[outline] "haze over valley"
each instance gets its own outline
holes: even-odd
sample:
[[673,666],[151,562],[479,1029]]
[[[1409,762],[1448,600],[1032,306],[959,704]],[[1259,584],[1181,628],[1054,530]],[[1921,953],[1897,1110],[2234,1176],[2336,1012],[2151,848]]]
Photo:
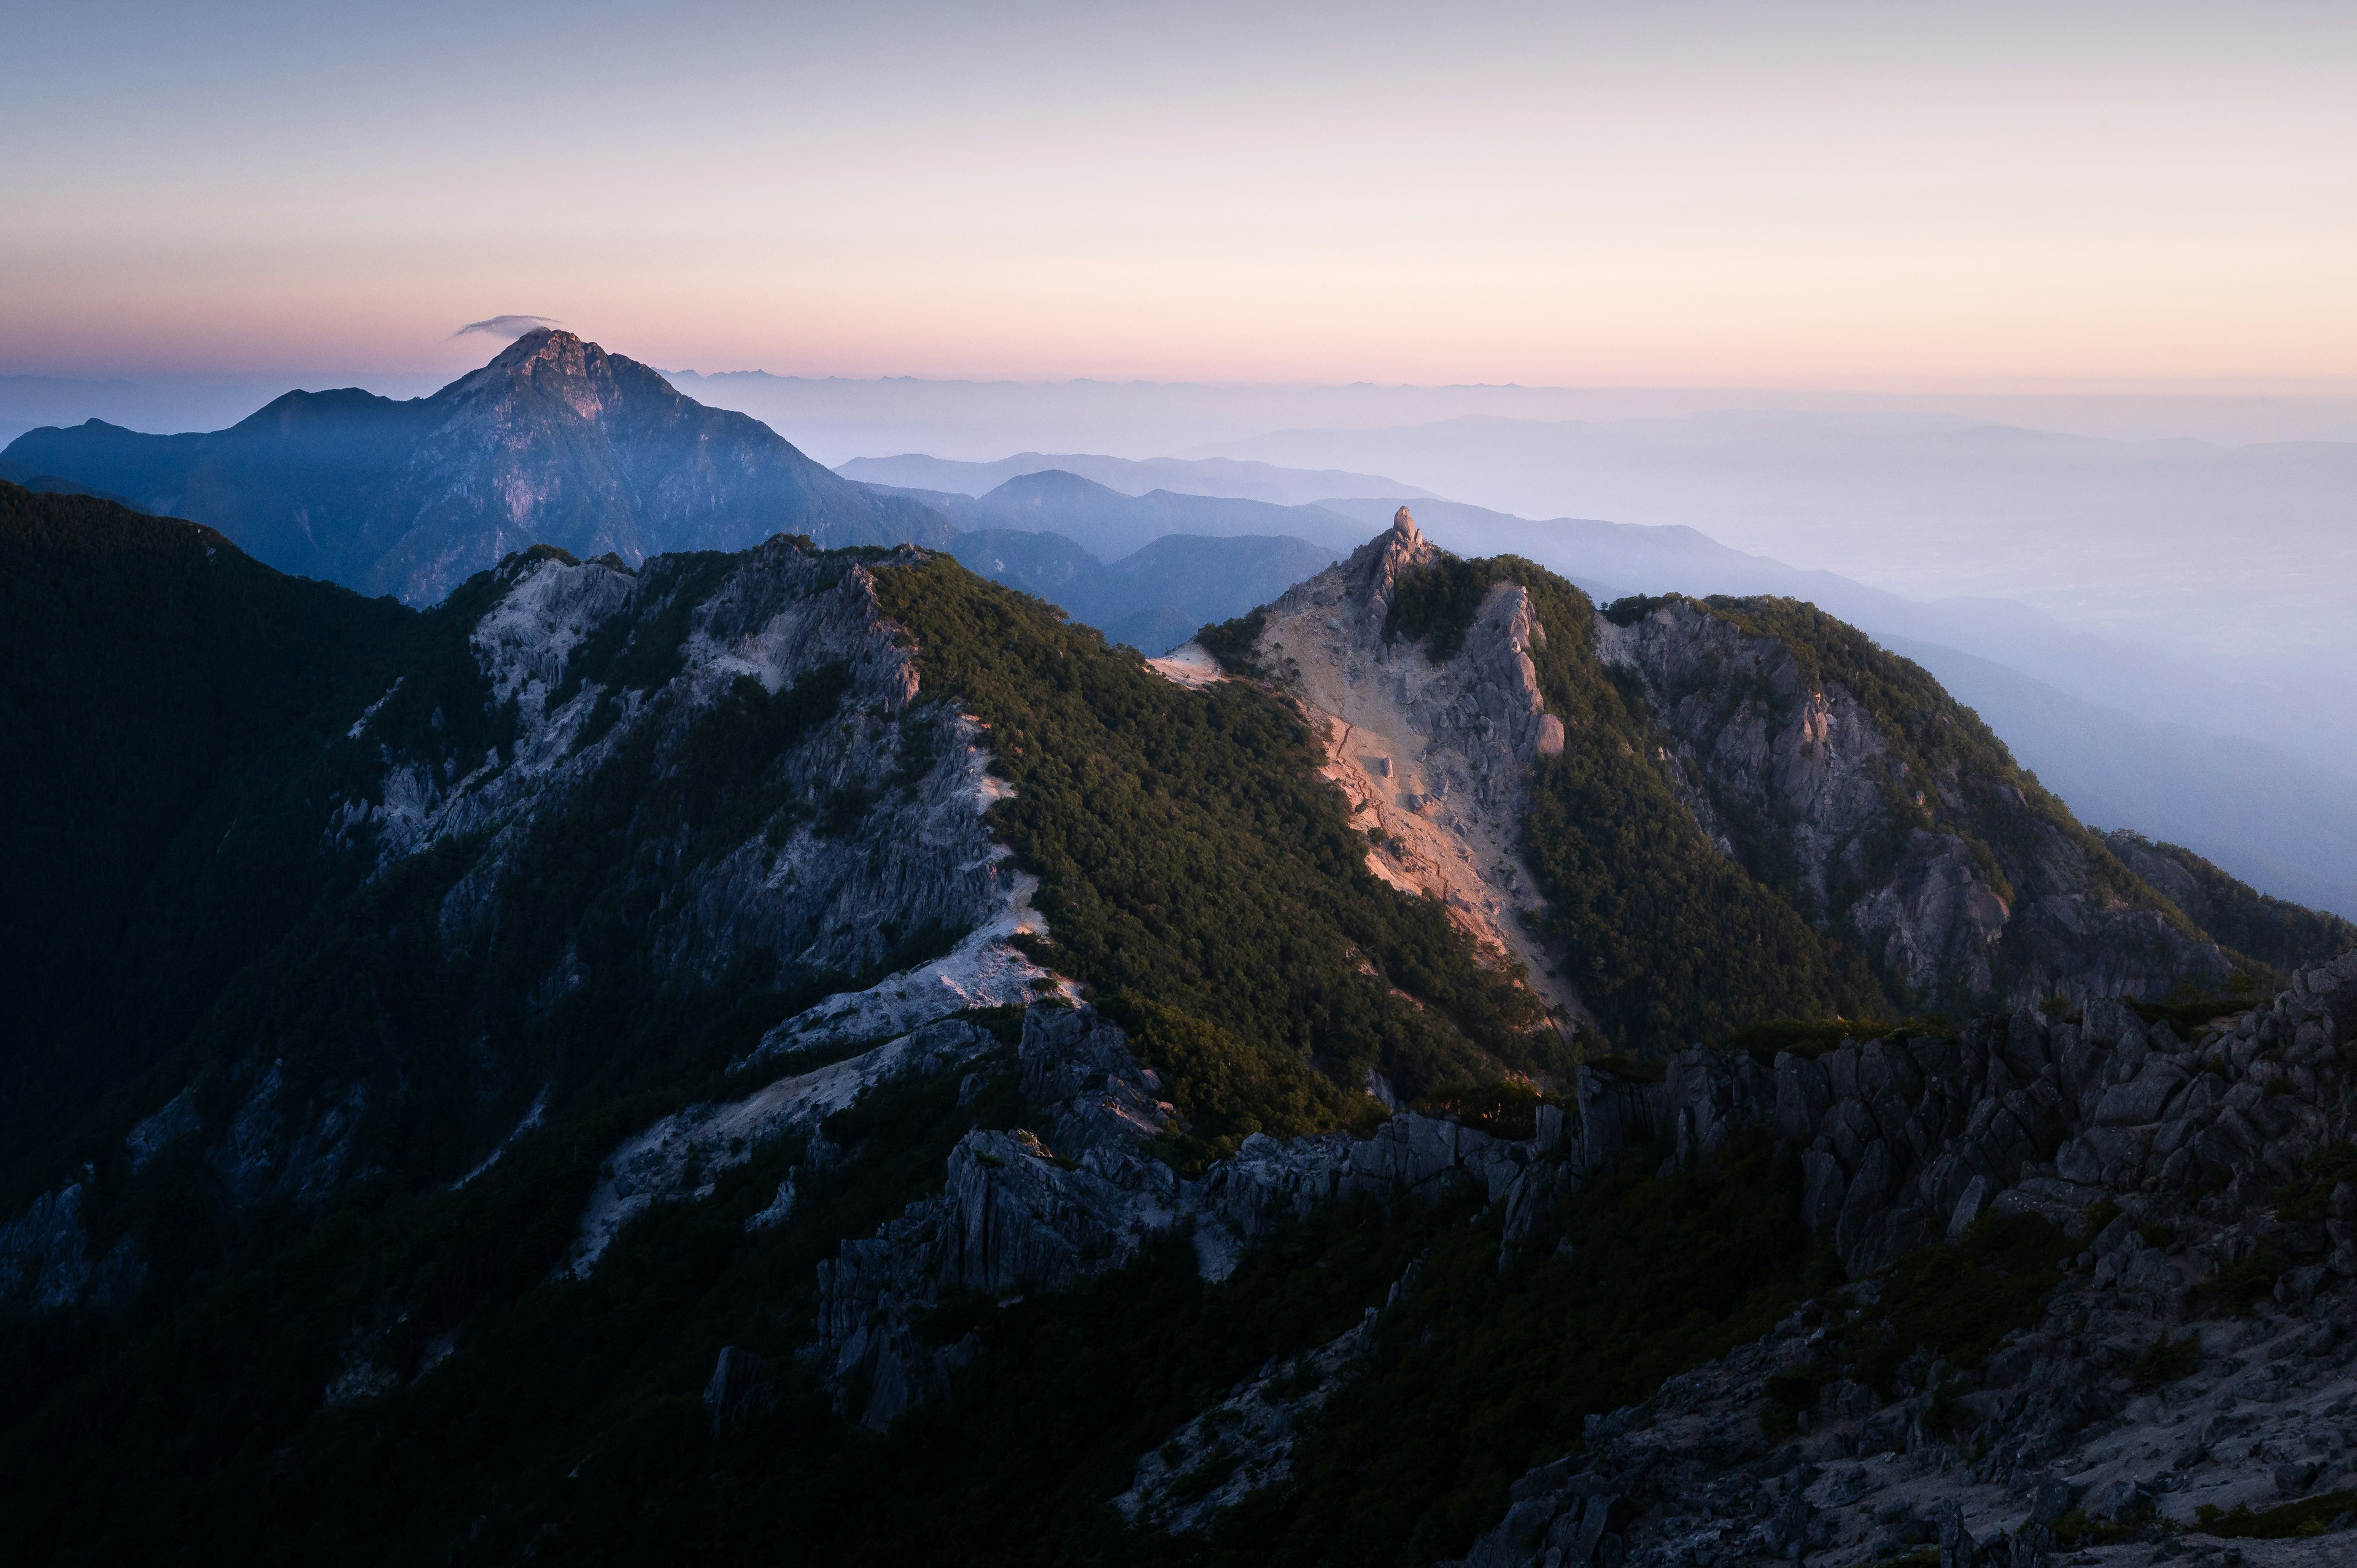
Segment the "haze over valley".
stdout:
[[2309,4],[1311,5],[327,7],[113,0],[11,15],[0,180],[0,1531],[5,1568],[2340,1568],[2357,1554],[2357,12]]
[[[1369,468],[1298,467],[1259,458],[1024,453],[986,462],[914,453],[850,457],[838,472],[876,499],[833,507],[919,507],[933,524],[854,525],[819,505],[807,527],[823,540],[901,536],[944,543],[986,575],[1033,592],[1152,655],[1272,597],[1411,503],[1433,537],[1464,554],[1522,553],[1562,572],[1604,601],[1639,593],[1776,594],[1817,603],[1924,665],[1980,712],[2029,765],[2091,824],[2140,829],[2209,854],[2263,889],[2326,908],[2357,909],[2357,624],[2331,607],[2357,590],[2356,444],[2110,441],[1917,413],[1759,409],[1567,424],[1470,415],[1422,426],[1274,433],[1231,444],[1234,451],[1366,463]],[[206,478],[293,417],[339,417],[333,401],[292,397],[204,444],[48,429],[22,435],[0,455],[0,478],[80,485],[221,525],[279,564],[376,588],[406,581],[422,594],[528,536],[625,552],[749,540],[803,509],[692,532],[561,521],[541,502],[469,555],[404,578],[329,553],[202,495]],[[915,432],[938,403],[1026,409],[1042,390],[878,385],[859,392],[872,418],[898,403]],[[1379,462],[1499,499],[1583,497],[1601,514],[1675,519],[1650,523],[1516,516],[1370,471]],[[464,379],[426,403],[351,402],[350,416],[424,429],[463,403]],[[2174,416],[2215,424],[2302,416],[2211,399]],[[1131,389],[1160,407],[1221,407],[1224,389]],[[1534,403],[1573,395],[1446,388],[1424,398]],[[1224,390],[1232,411],[1262,411],[1281,393]],[[673,373],[673,386],[743,391],[742,381]],[[1341,390],[1291,394],[1298,404],[1349,405]],[[1141,422],[1124,433],[1136,442],[1178,433]],[[2103,418],[2106,400],[2082,399],[2075,418]],[[2222,521],[2235,505],[2258,505],[2262,516]],[[736,438],[767,453],[763,425]]]

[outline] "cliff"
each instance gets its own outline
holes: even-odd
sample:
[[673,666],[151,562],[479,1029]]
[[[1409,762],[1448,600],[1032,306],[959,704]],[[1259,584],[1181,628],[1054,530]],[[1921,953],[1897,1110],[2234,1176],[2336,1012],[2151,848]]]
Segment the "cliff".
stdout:
[[[13,1056],[10,1187],[0,1201],[0,1553],[27,1561],[329,1555],[354,1562],[770,1560],[786,1541],[811,1562],[1738,1562],[1763,1554],[1875,1563],[1941,1540],[1983,1565],[2105,1535],[2153,1544],[2198,1503],[2324,1505],[2346,1461],[2313,1440],[2343,1394],[2351,1279],[2352,960],[2184,999],[2175,981],[2224,972],[2179,901],[2103,860],[1931,690],[1768,607],[1594,606],[1526,564],[1454,561],[1409,520],[1210,645],[1154,665],[936,553],[773,539],[738,555],[511,553],[425,613],[280,577],[208,529],[40,496],[6,536],[27,680],[9,682],[12,797],[85,846],[136,822],[138,852],[82,884],[46,840],[6,846],[19,921],[81,897],[56,950],[94,960],[109,929],[141,932],[136,954],[41,973],[61,1016],[107,1022],[103,1074],[63,1045]],[[1927,951],[1935,993],[1865,939],[1917,832],[2005,912],[1995,943]],[[2042,899],[2101,961],[2081,967],[2023,911]],[[2126,968],[2156,920],[2181,972]],[[1930,993],[1950,1016],[1868,1025]],[[1973,1010],[2028,973],[2035,1005]]]
[[[2306,968],[2285,993],[2190,1039],[2115,1005],[2059,1024],[2029,1011],[1978,1025],[1956,1039],[1870,1042],[1809,1061],[1681,1060],[1668,1082],[1640,1096],[1655,1131],[1674,1124],[1682,1161],[1745,1131],[1808,1144],[1810,1222],[1846,1253],[1859,1284],[1800,1310],[1760,1340],[1672,1380],[1641,1403],[1587,1420],[1585,1450],[1523,1476],[1503,1520],[1473,1547],[1468,1564],[1711,1564],[1793,1555],[1835,1563],[1880,1562],[1927,1550],[1955,1564],[2036,1564],[2089,1547],[2167,1556],[2203,1539],[2244,1537],[2233,1554],[2256,1563],[2326,1563],[2350,1494],[2335,1420],[2357,1392],[2357,1349],[2346,1324],[2357,1290],[2357,1189],[2346,1178],[2357,1113],[2348,1048],[2357,1035],[2357,961]],[[2048,1274],[2007,1309],[1988,1295],[2005,1271]],[[1942,1243],[1913,1266],[1888,1270],[1894,1248]]]
[[1607,1047],[1662,1050],[1768,1016],[1887,1015],[2216,988],[2251,962],[2222,948],[2018,768],[1998,740],[1921,671],[1812,608],[1784,601],[1633,600],[1600,612],[1577,588],[1526,561],[1459,561],[1423,542],[1404,508],[1393,532],[1244,622],[1252,662],[1327,728],[1330,774],[1351,793],[1379,872],[1442,897],[1489,951],[1522,965],[1559,1019],[1583,1019]]
[[2217,986],[2233,972],[2232,960],[2014,763],[2000,742],[1916,666],[1876,648],[1857,631],[1792,601],[1671,599],[1615,608],[1598,627],[1601,659],[1639,677],[1655,718],[1674,744],[1674,766],[1695,781],[1696,813],[1724,849],[1824,928],[1858,945],[1896,997],[1919,1009],[2164,994],[2178,985]]

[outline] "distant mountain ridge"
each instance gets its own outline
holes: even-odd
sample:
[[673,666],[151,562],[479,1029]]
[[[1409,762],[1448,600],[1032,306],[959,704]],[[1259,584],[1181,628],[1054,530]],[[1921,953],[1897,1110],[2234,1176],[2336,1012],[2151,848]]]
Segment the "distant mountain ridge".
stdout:
[[827,546],[945,542],[948,525],[923,506],[844,480],[750,416],[698,404],[650,368],[564,331],[539,329],[520,338],[485,366],[426,398],[398,402],[355,389],[289,392],[228,430],[200,435],[151,435],[101,423],[29,431],[0,453],[0,477],[63,482],[217,527],[260,560],[284,570],[426,604],[518,548],[547,542],[586,558],[610,553],[630,565],[668,551],[742,548],[777,533],[802,533]]
[[1189,494],[1158,489],[1134,497],[1069,471],[1050,469],[1016,476],[976,498],[952,491],[877,487],[880,492],[922,502],[961,530],[999,529],[1060,533],[1105,561],[1118,560],[1170,533],[1210,537],[1287,536],[1305,539],[1341,553],[1353,548],[1366,530],[1351,517],[1321,506],[1284,506],[1242,498]]
[[959,533],[946,551],[977,575],[1053,602],[1078,621],[1103,631],[1107,639],[1157,657],[1186,642],[1204,624],[1230,619],[1276,596],[1296,582],[1321,571],[1339,557],[1333,550],[1294,537],[1167,535],[1109,564],[1059,533],[987,529]]
[[1161,457],[1138,460],[1091,454],[1042,454],[1034,450],[990,462],[962,461],[913,453],[887,457],[857,457],[834,467],[843,477],[871,484],[983,496],[1009,480],[1050,470],[1073,474],[1126,495],[1142,496],[1153,491],[1241,499],[1289,506],[1318,503],[1330,497],[1395,496],[1424,499],[1431,493],[1385,477],[1345,470],[1289,468],[1255,461],[1219,457],[1197,459]]

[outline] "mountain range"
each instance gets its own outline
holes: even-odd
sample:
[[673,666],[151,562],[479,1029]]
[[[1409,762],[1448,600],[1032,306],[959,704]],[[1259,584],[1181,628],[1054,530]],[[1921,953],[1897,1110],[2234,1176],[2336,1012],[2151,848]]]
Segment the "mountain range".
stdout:
[[[1591,596],[1538,564],[1441,552],[1402,510],[1373,540],[1156,662],[936,550],[773,536],[748,550],[585,558],[544,543],[511,553],[424,609],[278,573],[205,525],[0,486],[0,798],[25,830],[0,842],[8,1036],[0,1128],[0,1554],[19,1562],[602,1562],[1035,1563],[1670,1563],[1824,1551],[1879,1563],[1937,1535],[2155,1530],[2138,1381],[2196,1399],[2261,1297],[2338,1369],[2331,1152],[2351,1131],[2345,1048],[2357,1024],[2357,927],[2262,897],[2181,849],[2087,832],[1921,670],[1792,599]],[[2269,1480],[2274,1452],[2331,1393],[2306,1374],[2273,1378],[2258,1440],[2187,1453],[2168,1507],[2309,1495],[2325,1469]],[[1906,1466],[1851,1465],[1904,1441]]]
[[1157,490],[1209,497],[1249,499],[1282,506],[1311,505],[1330,497],[1396,496],[1426,500],[1429,494],[1380,476],[1340,470],[1305,470],[1245,460],[1161,458],[1138,460],[1088,454],[1048,455],[1029,451],[987,463],[950,460],[916,453],[880,458],[858,457],[836,466],[843,477],[879,486],[983,496],[1013,479],[1050,470],[1071,474],[1125,495],[1140,497]]
[[1108,565],[1060,533],[983,529],[956,534],[945,550],[980,575],[1046,599],[1114,640],[1158,656],[1187,642],[1200,626],[1242,615],[1333,562],[1336,552],[1294,537],[1166,535]]
[[208,521],[274,565],[424,604],[528,538],[628,562],[670,548],[740,548],[782,530],[835,543],[909,540],[947,546],[963,532],[991,535],[961,547],[988,575],[1052,598],[1079,618],[1154,653],[1275,594],[1279,562],[1311,570],[1312,548],[1338,553],[1410,500],[1439,542],[1465,554],[1523,553],[1609,599],[1636,593],[1784,595],[1814,603],[1913,657],[1971,702],[2085,820],[2183,842],[2278,895],[2336,908],[2357,909],[2357,812],[2334,766],[2341,729],[2311,705],[2252,739],[2218,739],[2282,703],[2190,650],[2158,657],[2094,638],[2014,601],[1964,597],[1926,603],[1729,548],[1697,530],[1567,519],[1537,521],[1438,499],[1380,476],[1344,469],[1289,470],[1254,461],[1023,455],[984,465],[914,456],[846,463],[845,476],[924,483],[898,489],[829,475],[759,424],[692,402],[647,368],[562,333],[537,333],[433,397],[395,402],[356,392],[289,394],[229,431],[157,437],[94,424],[30,432],[0,455],[0,470],[38,490],[80,490]]
[[586,556],[611,553],[632,565],[664,551],[741,548],[776,532],[801,532],[832,545],[943,541],[948,529],[925,509],[841,479],[754,419],[695,403],[651,369],[559,330],[528,332],[487,365],[427,397],[398,402],[354,389],[285,394],[231,428],[207,435],[148,435],[99,422],[27,431],[0,454],[0,476],[41,488],[61,483],[213,525],[277,568],[426,604],[524,544],[544,542]]
[[1351,517],[1323,506],[1278,505],[1247,499],[1157,489],[1133,496],[1068,471],[1048,469],[1016,475],[976,497],[959,491],[883,489],[883,492],[923,501],[962,530],[993,529],[1060,533],[1104,559],[1123,557],[1171,532],[1214,537],[1252,536],[1296,537],[1338,550],[1349,549],[1365,530]]

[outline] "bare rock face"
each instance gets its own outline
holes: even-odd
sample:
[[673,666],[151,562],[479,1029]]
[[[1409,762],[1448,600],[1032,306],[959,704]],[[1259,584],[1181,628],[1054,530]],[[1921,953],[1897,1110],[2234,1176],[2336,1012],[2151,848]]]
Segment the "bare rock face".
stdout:
[[92,1258],[91,1240],[82,1218],[83,1188],[78,1181],[36,1197],[24,1212],[0,1224],[0,1303],[20,1301],[36,1308],[57,1308],[88,1300],[99,1306],[113,1305],[127,1298],[145,1273],[146,1262],[135,1242],[126,1235],[102,1257]]
[[[1663,1086],[1582,1083],[1594,1156],[1615,1139],[1674,1127],[1681,1159],[1706,1151],[1746,1125],[1805,1144],[1812,1222],[1831,1229],[1859,1283],[1831,1305],[1807,1306],[1762,1339],[1673,1379],[1642,1404],[1589,1420],[1585,1450],[1534,1469],[1513,1486],[1510,1509],[1465,1561],[1503,1568],[1577,1563],[1655,1568],[1781,1559],[1862,1565],[1936,1548],[1942,1562],[1994,1568],[2059,1561],[2069,1548],[2054,1533],[2066,1514],[2125,1544],[2083,1560],[2140,1563],[2156,1553],[2221,1562],[2228,1542],[2202,1546],[2201,1509],[2265,1509],[2357,1484],[2341,1423],[2357,1400],[2357,1193],[2315,1157],[2349,1147],[2357,1129],[2357,955],[2301,971],[2291,989],[2189,1042],[2112,1003],[2059,1023],[2030,1012],[1975,1026],[1954,1040],[1877,1041],[1806,1060],[1682,1058]],[[2045,1216],[2083,1243],[2036,1326],[2016,1333],[1977,1367],[1917,1359],[1882,1392],[1820,1371],[1833,1331],[1873,1305],[1872,1272],[1900,1249],[1957,1237],[1984,1212]],[[2349,1537],[2335,1531],[2230,1543],[2251,1564],[2341,1562]],[[1763,1423],[1767,1379],[1795,1369],[1819,1379],[1816,1397],[1782,1436]]]
[[[971,1023],[942,1018],[854,1057],[783,1077],[735,1101],[694,1105],[662,1118],[624,1142],[607,1157],[580,1220],[568,1267],[576,1276],[589,1273],[621,1227],[657,1203],[698,1199],[710,1195],[719,1176],[791,1134],[808,1132],[884,1081],[906,1076],[932,1076],[962,1069],[994,1047],[995,1037]],[[791,1176],[780,1190],[776,1213],[756,1216],[752,1230],[775,1221],[791,1207]]]
[[721,1348],[713,1376],[703,1395],[705,1406],[710,1411],[713,1434],[717,1437],[737,1423],[775,1408],[776,1397],[774,1382],[760,1357],[737,1346]]
[[[1232,1390],[1220,1403],[1186,1423],[1163,1444],[1139,1457],[1133,1487],[1113,1501],[1125,1517],[1176,1534],[1209,1524],[1218,1513],[1261,1489],[1282,1484],[1292,1475],[1292,1454],[1305,1423],[1361,1369],[1372,1344],[1379,1311],[1370,1307],[1360,1323],[1328,1343],[1297,1358],[1274,1362]],[[1394,1304],[1404,1296],[1401,1287],[1394,1287]]]
[[[2047,1561],[2053,1520],[2073,1508],[2133,1535],[2157,1514],[2185,1526],[2199,1505],[2255,1507],[2357,1482],[2335,1423],[2357,1403],[2357,1191],[2312,1161],[2357,1135],[2357,955],[2301,972],[2290,991],[2187,1042],[2115,1001],[2062,1021],[2032,1011],[1982,1019],[1955,1036],[1852,1042],[1815,1058],[1688,1051],[1656,1083],[1584,1068],[1571,1120],[1543,1107],[1539,1137],[1512,1145],[1428,1118],[1397,1116],[1371,1139],[1253,1140],[1200,1184],[1208,1206],[1253,1228],[1347,1191],[1415,1193],[1423,1181],[1486,1180],[1510,1250],[1532,1213],[1597,1174],[1667,1146],[1670,1169],[1710,1160],[1739,1134],[1760,1133],[1803,1153],[1806,1220],[1857,1281],[1831,1309],[1812,1305],[1758,1342],[1673,1379],[1643,1404],[1588,1420],[1585,1448],[1524,1475],[1464,1568],[1672,1568],[1778,1560],[1878,1564],[1944,1541],[1955,1563],[1994,1568]],[[1977,1369],[1917,1358],[1890,1394],[1827,1375],[1796,1440],[1764,1425],[1766,1380],[1829,1357],[1829,1332],[1876,1301],[1878,1272],[1906,1251],[1959,1238],[1990,1214],[2044,1218],[2083,1244],[2038,1326],[2016,1335]],[[1377,1312],[1367,1324],[1285,1369],[1272,1364],[1146,1456],[1118,1506],[1134,1520],[1185,1530],[1289,1473],[1295,1423],[1353,1373]],[[2275,1305],[2249,1322],[2220,1283],[2239,1268]],[[2158,1388],[2137,1359],[2167,1335],[2190,1346]],[[1202,1484],[1217,1432],[1234,1467],[1213,1487]]]
[[1173,1171],[1138,1150],[1168,1112],[1153,1099],[1153,1086],[1129,1056],[1121,1033],[1088,1009],[1034,1009],[1027,1015],[1017,1060],[1027,1090],[1055,1096],[1040,1119],[1063,1143],[1053,1148],[1031,1132],[971,1132],[950,1155],[942,1192],[915,1204],[870,1239],[847,1241],[819,1271],[815,1358],[831,1381],[863,1402],[859,1419],[878,1431],[911,1406],[935,1394],[972,1347],[930,1348],[915,1331],[915,1322],[948,1291],[971,1292],[1003,1299],[1026,1288],[1054,1289],[1133,1258],[1147,1238],[1170,1229],[1185,1209],[1181,1183]]
[[[779,813],[735,824],[733,838],[715,843],[704,822],[637,811],[624,853],[651,886],[644,946],[658,972],[685,983],[712,983],[748,961],[784,976],[856,974],[888,966],[897,933],[936,932],[952,944],[865,990],[841,993],[780,1025],[751,1057],[790,1069],[793,1053],[813,1047],[903,1039],[957,1010],[1028,1001],[1054,983],[1014,943],[1045,926],[1028,904],[1035,880],[1012,870],[982,820],[1006,786],[989,776],[977,725],[951,707],[920,702],[915,668],[877,607],[869,571],[781,538],[712,570],[655,563],[642,573],[541,551],[504,562],[465,641],[490,706],[512,715],[512,736],[481,753],[442,741],[442,713],[425,735],[389,732],[398,685],[352,721],[350,737],[379,751],[380,777],[333,811],[329,833],[340,847],[371,854],[379,875],[457,844],[469,857],[439,902],[439,937],[452,952],[482,946],[511,907],[515,886],[544,875],[548,830],[600,789],[647,797],[694,762],[696,737],[724,705],[810,688],[839,693],[763,766]],[[234,1071],[235,1107],[209,1126],[194,1095],[181,1093],[128,1135],[135,1168],[181,1138],[203,1139],[205,1162],[240,1206],[279,1196],[317,1202],[356,1176],[353,1139],[374,1091],[362,1080],[311,1083],[296,1097],[274,1064],[258,1057]],[[588,978],[569,952],[535,986],[535,1005],[547,1008]],[[827,832],[816,802],[848,800],[866,812],[855,832]],[[582,1245],[590,1260],[631,1203],[600,1188],[608,1223]]]
[[1529,650],[1545,639],[1523,588],[1505,584],[1491,591],[1456,657],[1436,669],[1415,645],[1385,641],[1386,617],[1400,582],[1441,557],[1403,506],[1390,530],[1334,566],[1288,590],[1268,611],[1255,659],[1298,703],[1329,748],[1326,773],[1351,799],[1353,824],[1379,838],[1366,863],[1375,874],[1402,890],[1441,897],[1457,924],[1497,963],[1521,963],[1558,1028],[1572,1029],[1582,1014],[1577,997],[1524,927],[1524,915],[1543,906],[1518,848],[1530,762],[1564,746],[1564,725],[1545,710]]
[[[2220,949],[2171,923],[2155,897],[2136,908],[2102,886],[2095,846],[2039,813],[2011,783],[1908,776],[1874,714],[1835,681],[1812,682],[1789,648],[1685,601],[1672,599],[1625,627],[1598,617],[1598,656],[1638,675],[1683,764],[1703,781],[1686,799],[1725,854],[1738,855],[1742,836],[1755,855],[1789,869],[1792,896],[1808,916],[1862,946],[1891,986],[1918,1006],[2026,1005],[2056,994],[2074,999],[2166,993],[2180,983],[2222,983],[2233,968]],[[1971,822],[1975,837],[1920,825],[1921,808],[1935,794],[1948,822]]]
[[1121,1030],[1088,1007],[1038,1006],[1028,1012],[1017,1059],[1031,1126],[1012,1131],[973,1131],[950,1154],[942,1193],[917,1203],[870,1238],[847,1241],[820,1268],[815,1360],[861,1421],[876,1430],[939,1391],[972,1346],[930,1347],[914,1326],[948,1292],[971,1293],[1004,1302],[1028,1290],[1051,1290],[1133,1260],[1146,1243],[1189,1220],[1199,1270],[1209,1279],[1224,1278],[1250,1241],[1344,1195],[1363,1194],[1386,1201],[1474,1190],[1533,1216],[1557,1188],[1541,1155],[1562,1140],[1561,1114],[1547,1107],[1536,1139],[1516,1144],[1418,1113],[1396,1116],[1364,1141],[1336,1134],[1282,1141],[1257,1134],[1196,1181],[1184,1180],[1145,1149],[1171,1114],[1151,1073],[1135,1063]]
[[240,1102],[222,1135],[206,1149],[204,1161],[235,1204],[244,1207],[278,1196],[313,1203],[325,1197],[352,1172],[352,1138],[369,1098],[366,1083],[339,1084],[296,1098],[287,1092],[283,1072],[274,1063],[264,1069],[249,1062],[244,1072]]

